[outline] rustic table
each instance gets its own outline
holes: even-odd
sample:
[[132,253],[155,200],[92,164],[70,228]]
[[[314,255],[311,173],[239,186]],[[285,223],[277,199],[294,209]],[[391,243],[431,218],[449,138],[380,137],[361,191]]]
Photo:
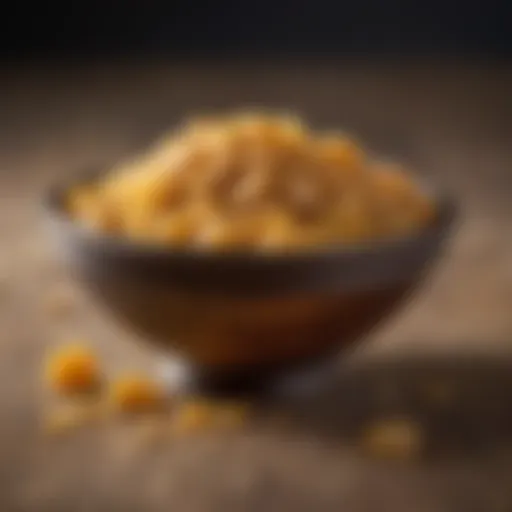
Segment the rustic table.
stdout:
[[[129,510],[230,511],[315,511],[512,511],[510,431],[512,318],[512,146],[512,97],[512,68],[502,64],[422,61],[417,63],[305,62],[292,63],[145,63],[4,68],[0,73],[2,125],[0,132],[0,418],[0,503],[5,511]],[[42,189],[50,180],[92,165],[111,163],[140,148],[188,112],[248,105],[261,105],[296,108],[319,126],[343,126],[361,136],[371,147],[409,162],[419,171],[452,190],[461,205],[461,220],[447,253],[416,298],[341,365],[336,381],[299,400],[288,400],[260,412],[260,417],[230,436],[213,434],[188,439],[143,443],[131,424],[87,428],[55,440],[40,433],[40,417],[50,407],[38,381],[44,349],[64,339],[85,339],[99,350],[110,375],[124,368],[152,368],[154,354],[108,318],[68,283],[49,255],[37,205]],[[407,463],[373,461],[360,455],[353,437],[361,426],[377,416],[409,413],[424,424],[429,440],[425,458]],[[454,393],[448,406],[429,402],[425,388],[440,381]],[[71,297],[69,311],[57,311],[58,294]]]

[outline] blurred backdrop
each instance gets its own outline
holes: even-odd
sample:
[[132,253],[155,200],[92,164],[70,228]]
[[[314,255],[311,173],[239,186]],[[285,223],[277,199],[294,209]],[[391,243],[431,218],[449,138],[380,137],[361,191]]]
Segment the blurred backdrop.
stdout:
[[[181,510],[185,511],[298,510],[505,512],[512,510],[510,439],[512,316],[512,37],[508,1],[337,0],[117,1],[46,3],[11,2],[3,6],[0,39],[0,422],[0,503],[2,510],[68,511],[83,503],[83,510]],[[110,437],[70,439],[70,443],[49,444],[39,431],[40,410],[44,408],[37,381],[45,349],[63,339],[84,339],[98,351],[109,373],[122,368],[152,368],[154,353],[132,334],[119,327],[69,283],[49,254],[38,207],[43,191],[50,181],[95,165],[107,166],[138,151],[189,113],[256,105],[294,109],[316,125],[343,128],[359,137],[370,149],[393,156],[452,192],[460,205],[460,220],[444,258],[412,301],[363,345],[360,353],[364,371],[344,380],[340,386],[305,405],[301,420],[290,422],[296,430],[279,430],[277,422],[218,441],[169,443],[151,452],[138,450],[135,440],[114,429]],[[419,403],[413,378],[437,379],[439,367],[455,391],[451,406],[435,408],[434,423],[439,439],[448,431],[448,448],[460,441],[466,454],[491,447],[497,457],[464,458],[423,467],[374,465],[352,455],[339,423],[364,421],[373,415],[401,413],[412,403],[415,417],[430,418],[431,410]],[[63,282],[68,315],[52,312],[55,292],[58,307]],[[398,360],[398,367],[364,365],[375,356]],[[433,352],[455,356],[447,367],[422,355]],[[392,405],[380,403],[383,396],[392,396]],[[483,364],[479,357],[491,355],[492,362]]]

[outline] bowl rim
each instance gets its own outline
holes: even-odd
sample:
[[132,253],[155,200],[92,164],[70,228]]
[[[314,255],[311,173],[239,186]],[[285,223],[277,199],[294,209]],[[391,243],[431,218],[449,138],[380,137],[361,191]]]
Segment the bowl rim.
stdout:
[[89,229],[74,220],[67,214],[63,204],[64,198],[72,187],[92,181],[107,173],[106,169],[98,167],[74,174],[71,178],[53,181],[43,194],[42,205],[46,217],[77,239],[89,245],[93,245],[110,254],[119,254],[128,255],[135,258],[182,259],[201,261],[223,261],[272,263],[293,262],[315,262],[323,259],[327,260],[345,257],[370,256],[403,250],[420,245],[427,240],[443,235],[450,229],[458,214],[458,208],[453,196],[446,189],[432,184],[429,180],[419,179],[415,180],[433,201],[436,209],[436,220],[423,228],[405,236],[384,237],[378,240],[370,240],[354,244],[331,243],[311,248],[299,248],[292,250],[260,251],[236,250],[216,251],[203,248],[185,247],[176,247],[148,242],[134,241],[126,237],[118,237]]

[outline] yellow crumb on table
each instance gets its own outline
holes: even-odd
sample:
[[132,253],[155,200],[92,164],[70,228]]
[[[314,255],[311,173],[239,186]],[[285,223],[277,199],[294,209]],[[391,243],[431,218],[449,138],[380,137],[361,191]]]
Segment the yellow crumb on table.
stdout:
[[172,419],[172,432],[179,435],[193,434],[202,431],[236,428],[242,426],[246,420],[249,410],[247,404],[233,403],[226,403],[207,400],[191,399],[182,403],[177,409]]
[[104,410],[100,403],[81,404],[75,403],[60,407],[45,414],[43,418],[43,428],[44,432],[50,435],[60,435],[79,428],[87,424],[89,424],[100,419]]
[[196,400],[186,401],[180,405],[173,416],[171,425],[173,434],[187,434],[208,429],[212,424],[212,409],[210,404],[204,401]]
[[46,361],[45,368],[45,375],[48,385],[54,390],[65,395],[73,395],[87,393],[97,390],[101,381],[100,365],[97,357],[91,349],[84,345],[78,344],[69,344],[61,347],[50,353]]
[[142,375],[134,374],[128,374],[119,377],[111,383],[109,396],[112,407],[122,412],[130,413],[155,412],[164,409],[167,404],[165,390],[156,382]]
[[360,440],[360,445],[364,452],[373,457],[385,459],[404,460],[413,460],[418,457],[424,447],[424,434],[422,428],[416,421],[406,418],[389,418],[375,421],[364,429]]
[[248,405],[244,403],[224,403],[217,406],[216,412],[215,425],[220,428],[225,429],[238,428],[242,426],[246,423],[250,411]]

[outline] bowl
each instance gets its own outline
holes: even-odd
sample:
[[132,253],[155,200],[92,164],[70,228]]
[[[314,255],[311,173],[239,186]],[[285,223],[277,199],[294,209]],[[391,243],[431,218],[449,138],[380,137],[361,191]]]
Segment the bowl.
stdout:
[[356,247],[334,246],[318,251],[277,254],[203,252],[144,245],[90,231],[73,221],[66,212],[63,200],[70,186],[79,183],[80,179],[52,187],[45,199],[45,211],[59,257],[92,292],[99,302],[125,326],[139,334],[141,339],[173,357],[178,356],[206,380],[246,382],[270,378],[315,362],[329,359],[350,347],[379,322],[395,310],[418,284],[440,252],[454,218],[454,203],[444,195],[433,193],[437,213],[435,222],[423,230],[408,237],[365,244]]

